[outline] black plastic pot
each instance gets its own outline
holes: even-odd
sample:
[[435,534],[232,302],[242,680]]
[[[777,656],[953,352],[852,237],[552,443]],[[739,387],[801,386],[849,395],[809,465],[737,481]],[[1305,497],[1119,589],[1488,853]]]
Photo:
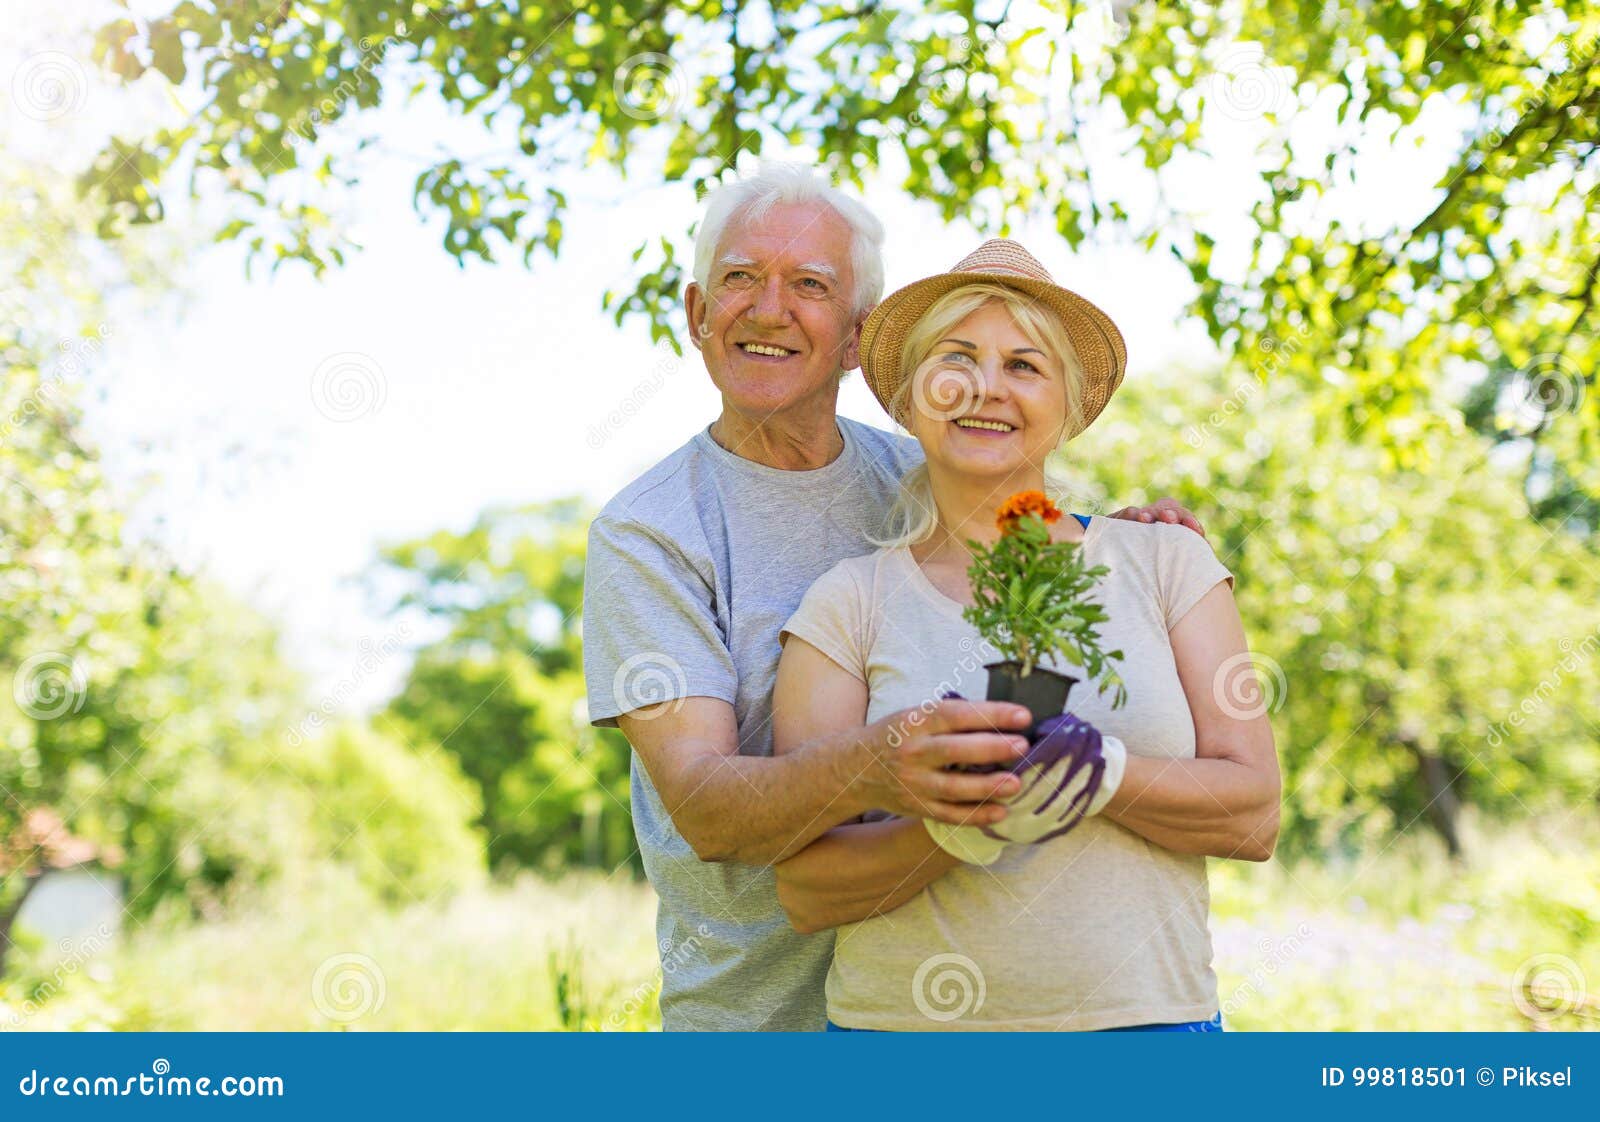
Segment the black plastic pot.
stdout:
[[1034,718],[1031,734],[1042,721],[1061,714],[1064,710],[1071,689],[1080,679],[1037,666],[1027,675],[1021,674],[1022,664],[1013,660],[985,664],[989,673],[987,695],[987,700],[1019,703],[1027,707]]

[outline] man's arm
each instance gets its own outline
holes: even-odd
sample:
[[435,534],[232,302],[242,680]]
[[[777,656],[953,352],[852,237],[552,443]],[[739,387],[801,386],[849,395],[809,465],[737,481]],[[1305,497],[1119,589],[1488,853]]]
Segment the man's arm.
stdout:
[[[702,860],[768,864],[784,860],[836,825],[878,807],[911,817],[989,824],[1004,818],[1005,807],[987,801],[1014,795],[1020,783],[1010,774],[959,774],[944,770],[954,763],[1013,763],[1027,747],[1025,737],[995,730],[1027,728],[1027,709],[1003,703],[944,703],[912,726],[908,714],[897,714],[869,726],[822,730],[796,749],[771,758],[740,756],[733,707],[717,699],[693,697],[631,711],[617,721],[642,761],[678,829]],[[818,712],[829,708],[820,695],[810,702]]]
[[836,827],[790,858],[775,866],[778,898],[793,928],[807,934],[857,921],[898,908],[939,877],[962,862],[935,844],[921,819],[895,819]]
[[[926,804],[935,814],[872,800],[865,809],[890,809],[903,817],[885,821],[837,826],[776,865],[779,899],[793,926],[802,931],[816,931],[897,907],[959,862],[936,846],[921,820],[927,816],[959,824],[991,825],[1005,816],[1004,807],[945,799]],[[789,635],[780,661],[773,701],[775,758],[782,760],[805,757],[818,745],[864,723],[869,701],[867,685],[802,638]],[[1021,787],[1014,777],[954,775],[942,771],[949,763],[969,761],[995,734],[980,731],[1012,710],[1015,720],[1009,727],[1025,728],[1029,720],[1025,709],[996,703],[946,700],[928,710],[905,710],[872,727],[887,726],[884,739],[906,743],[922,739],[946,744],[935,780],[957,791],[970,778],[991,780],[993,797],[1010,797]],[[1010,764],[1027,748],[1022,736],[1001,736],[1006,748],[992,756],[995,762]]]
[[[997,805],[975,810],[975,803],[1014,791],[1014,780],[1004,775],[954,776],[943,771],[950,763],[1010,762],[1026,747],[1023,738],[994,731],[1027,727],[1026,709],[1002,704],[942,713],[902,737],[885,722],[865,729],[861,719],[814,735],[803,753],[790,760],[741,756],[733,705],[739,675],[711,607],[711,579],[678,543],[632,518],[603,514],[591,524],[584,593],[584,659],[591,714],[598,723],[614,718],[641,760],[678,829],[702,859],[764,864],[779,860],[834,825],[875,806],[906,815],[997,820],[1006,812]],[[642,657],[647,666],[668,665],[673,696],[641,688],[642,674],[627,669]],[[980,735],[951,738],[951,731],[981,729]]]
[[1137,756],[1137,746],[1130,744],[1123,781],[1101,814],[1153,842],[1174,852],[1258,861],[1269,860],[1277,842],[1281,781],[1273,733],[1263,704],[1248,712],[1221,703],[1230,691],[1219,687],[1219,676],[1248,653],[1242,627],[1229,586],[1219,582],[1180,620],[1170,633],[1177,668],[1196,727],[1196,756],[1192,759],[1167,759]]

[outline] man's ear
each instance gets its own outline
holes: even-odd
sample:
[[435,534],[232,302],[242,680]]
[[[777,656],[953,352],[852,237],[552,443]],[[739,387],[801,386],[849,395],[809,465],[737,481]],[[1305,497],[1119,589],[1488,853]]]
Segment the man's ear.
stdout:
[[697,350],[702,348],[702,342],[707,303],[704,292],[696,282],[692,281],[685,286],[683,301],[688,324],[690,341]]
[[866,316],[864,313],[862,317],[855,325],[841,359],[841,370],[846,371],[854,370],[860,366],[860,347],[863,329]]

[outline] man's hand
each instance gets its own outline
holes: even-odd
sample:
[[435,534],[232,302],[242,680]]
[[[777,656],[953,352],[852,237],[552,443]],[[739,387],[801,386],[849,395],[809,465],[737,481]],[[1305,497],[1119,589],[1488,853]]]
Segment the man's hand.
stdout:
[[864,746],[870,755],[859,781],[871,806],[908,818],[930,818],[956,824],[991,825],[1006,817],[1006,807],[995,801],[1012,797],[1021,790],[1021,780],[1004,770],[984,775],[947,770],[956,765],[1000,765],[1008,770],[1029,749],[1025,733],[1032,720],[1027,708],[1010,703],[946,699],[927,709],[907,709],[881,719],[866,728]]
[[1206,533],[1199,521],[1190,511],[1171,497],[1164,497],[1153,504],[1141,507],[1126,507],[1113,513],[1109,517],[1150,523],[1161,522],[1183,525],[1204,537]]

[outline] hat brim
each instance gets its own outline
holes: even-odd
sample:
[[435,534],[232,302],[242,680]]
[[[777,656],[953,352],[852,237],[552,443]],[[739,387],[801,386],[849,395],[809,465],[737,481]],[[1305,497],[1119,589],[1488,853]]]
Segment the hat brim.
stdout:
[[1124,337],[1106,313],[1084,297],[1048,282],[1004,272],[963,271],[936,275],[913,282],[890,294],[874,309],[863,324],[860,357],[864,379],[881,405],[894,416],[890,404],[906,376],[900,367],[905,342],[913,326],[935,301],[951,291],[977,283],[993,283],[1019,291],[1058,314],[1081,366],[1083,377],[1081,417],[1066,438],[1075,437],[1096,419],[1122,381],[1126,369],[1127,355]]

